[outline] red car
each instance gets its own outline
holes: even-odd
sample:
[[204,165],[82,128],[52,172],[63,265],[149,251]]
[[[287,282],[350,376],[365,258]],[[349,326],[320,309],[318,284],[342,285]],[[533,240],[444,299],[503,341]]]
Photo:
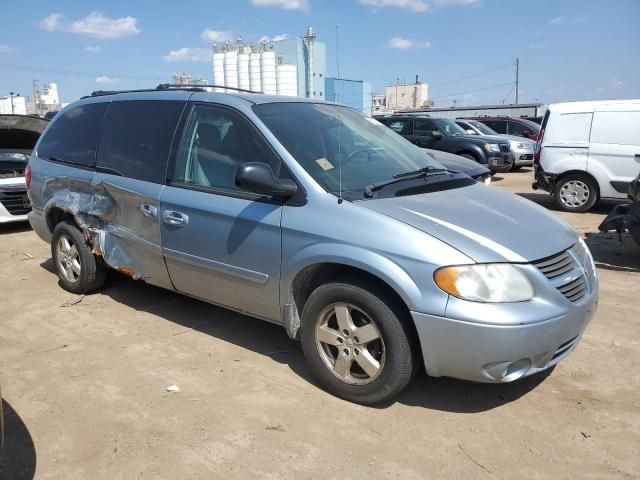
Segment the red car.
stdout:
[[519,136],[537,141],[541,130],[541,126],[535,122],[525,118],[521,118],[504,116],[494,117],[485,116],[483,117],[468,117],[466,118],[476,120],[486,125],[498,133]]

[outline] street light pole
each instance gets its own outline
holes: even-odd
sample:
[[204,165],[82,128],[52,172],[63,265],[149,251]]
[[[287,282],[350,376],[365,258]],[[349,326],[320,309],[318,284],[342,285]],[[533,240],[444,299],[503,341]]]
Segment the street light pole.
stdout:
[[14,114],[14,107],[13,100],[14,92],[10,92],[10,96],[11,110],[11,114]]

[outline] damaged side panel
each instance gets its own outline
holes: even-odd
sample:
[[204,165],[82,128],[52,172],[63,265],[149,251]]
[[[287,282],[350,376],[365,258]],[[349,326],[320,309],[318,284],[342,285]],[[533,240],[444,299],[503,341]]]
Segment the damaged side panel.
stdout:
[[[149,283],[169,289],[173,288],[162,254],[158,213],[160,193],[164,186],[114,175],[84,171],[80,176],[75,169],[73,179],[57,175],[54,171],[43,186],[43,197],[49,199],[44,208],[45,219],[54,218],[51,214],[58,209],[72,216],[82,230],[87,241],[91,245],[94,254],[102,257],[107,265],[135,279],[141,279]],[[54,226],[49,224],[50,230]]]

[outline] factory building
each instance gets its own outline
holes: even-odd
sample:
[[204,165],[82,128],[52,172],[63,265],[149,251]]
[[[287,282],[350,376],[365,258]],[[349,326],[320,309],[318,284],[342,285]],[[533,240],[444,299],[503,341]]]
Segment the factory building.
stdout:
[[[227,42],[222,45],[214,45],[213,62],[213,83],[218,86],[238,88],[271,94],[325,99],[326,48],[324,43],[317,42],[311,26],[304,37],[254,43],[246,43],[239,39],[235,42]],[[223,87],[218,91],[226,91]]]
[[358,80],[351,80],[339,78],[329,77],[325,79],[325,100],[345,105],[363,111],[366,115],[371,115],[372,105],[372,89],[370,83]]
[[25,97],[18,95],[0,96],[0,114],[9,114],[26,115],[27,113],[26,101]]
[[175,73],[172,77],[171,83],[175,85],[208,85],[208,81],[205,79],[201,79],[197,78],[190,74],[186,73]]
[[419,83],[416,75],[416,82],[409,84],[401,84],[399,83],[385,87],[385,103],[388,110],[393,111],[424,108],[428,106],[428,92],[429,88],[427,83]]

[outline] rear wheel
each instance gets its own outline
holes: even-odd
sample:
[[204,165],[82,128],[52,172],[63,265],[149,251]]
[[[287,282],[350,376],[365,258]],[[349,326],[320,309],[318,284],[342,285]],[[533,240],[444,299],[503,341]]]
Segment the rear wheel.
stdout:
[[310,369],[328,391],[341,398],[363,404],[370,404],[391,400],[410,382],[416,363],[410,341],[401,320],[402,315],[385,296],[374,288],[363,287],[355,284],[336,282],[320,286],[310,295],[303,310],[301,333],[302,347]]
[[592,208],[596,202],[598,196],[596,183],[592,178],[586,175],[577,173],[578,174],[569,174],[557,181],[554,191],[554,197],[557,205],[564,211],[580,213],[585,212]]
[[80,294],[88,293],[101,287],[104,283],[106,276],[106,269],[103,263],[92,252],[79,229],[71,221],[65,220],[57,224],[53,232],[51,247],[53,260],[58,274],[61,287],[70,292]]

